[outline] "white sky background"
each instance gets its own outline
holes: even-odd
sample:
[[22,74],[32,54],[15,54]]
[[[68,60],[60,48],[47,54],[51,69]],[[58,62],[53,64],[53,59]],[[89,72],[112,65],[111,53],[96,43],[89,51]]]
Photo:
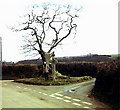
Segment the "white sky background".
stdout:
[[27,13],[31,6],[35,4],[40,4],[44,1],[44,2],[48,1],[54,3],[59,3],[64,4],[66,3],[74,5],[76,7],[82,6],[83,8],[81,12],[80,10],[80,16],[77,23],[78,27],[77,28],[77,34],[75,38],[71,37],[67,39],[65,39],[62,46],[58,46],[55,51],[56,55],[56,57],[63,56],[74,56],[85,55],[90,53],[95,54],[117,54],[118,52],[118,1],[120,0],[70,0],[67,2],[69,0],[4,0],[0,0],[0,35],[2,38],[2,57],[3,61],[11,61],[15,62],[20,60],[39,58],[37,57],[25,57],[25,56],[20,49],[20,45],[21,46],[23,42],[21,39],[21,34],[16,33],[11,31],[8,27],[8,26],[12,26],[16,25],[19,20],[19,16],[22,16]]

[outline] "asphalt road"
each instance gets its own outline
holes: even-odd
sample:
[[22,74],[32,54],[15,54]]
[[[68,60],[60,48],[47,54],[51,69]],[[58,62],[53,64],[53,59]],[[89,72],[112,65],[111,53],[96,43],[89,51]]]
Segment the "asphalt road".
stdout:
[[29,85],[20,83],[16,83],[10,80],[3,80],[1,85],[0,86],[2,86],[2,108],[84,108],[92,110],[96,108],[108,108],[108,106],[97,100],[88,97],[88,94],[93,87],[94,85],[94,80],[89,81],[77,84],[68,85],[60,86],[45,86]]

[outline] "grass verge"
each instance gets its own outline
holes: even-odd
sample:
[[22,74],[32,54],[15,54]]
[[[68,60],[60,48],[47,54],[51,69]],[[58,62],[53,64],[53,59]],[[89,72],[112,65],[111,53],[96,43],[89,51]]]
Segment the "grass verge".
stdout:
[[44,78],[40,77],[34,78],[30,78],[18,79],[14,80],[14,82],[25,83],[26,84],[41,85],[47,86],[58,85],[66,85],[71,84],[78,83],[90,80],[93,78],[90,76],[84,76],[82,77],[69,77],[65,79],[56,79],[55,81],[51,80],[49,80],[45,81]]

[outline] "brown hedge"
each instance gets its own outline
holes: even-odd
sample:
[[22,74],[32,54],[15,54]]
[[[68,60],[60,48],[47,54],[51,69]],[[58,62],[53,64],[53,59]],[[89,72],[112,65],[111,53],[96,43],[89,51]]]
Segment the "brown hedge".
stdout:
[[97,63],[87,62],[68,62],[70,63],[60,62],[62,63],[58,63],[56,66],[57,70],[64,75],[77,77],[82,76],[90,76],[95,77],[96,75],[97,69],[95,65]]
[[37,65],[25,65],[21,64],[23,65],[3,65],[2,68],[2,78],[5,79],[13,79],[20,78],[31,77],[35,77],[39,75],[38,72],[39,74],[39,70]]
[[[3,65],[2,67],[2,71],[3,79],[9,79],[13,78],[11,79],[18,78],[32,77],[36,77],[42,75],[42,65],[28,65],[23,64],[19,65]],[[95,77],[96,75],[97,70],[95,65],[94,63],[82,62],[73,62],[69,63],[61,62],[63,63],[58,63],[56,66],[57,71],[58,71],[64,75],[71,76],[91,76]]]
[[120,60],[117,60],[112,62],[106,63],[108,62],[104,63],[99,63],[97,67],[98,70],[96,79],[95,84],[93,91],[93,94],[102,100],[112,105],[114,109],[115,108],[119,108],[120,106],[120,102],[119,97],[120,99],[120,93],[119,89],[120,85],[119,86],[120,82]]

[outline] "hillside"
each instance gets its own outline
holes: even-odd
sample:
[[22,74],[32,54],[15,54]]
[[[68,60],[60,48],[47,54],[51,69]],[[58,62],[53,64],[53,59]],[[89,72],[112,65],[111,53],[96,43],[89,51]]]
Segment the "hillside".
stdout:
[[[83,62],[81,61],[92,62],[106,62],[113,61],[111,59],[111,55],[102,55],[92,54],[94,55],[90,54],[92,55],[81,56],[77,56],[63,57],[57,57],[55,58],[59,61],[57,62],[72,62],[76,61]],[[41,64],[42,63],[41,59],[32,59],[30,60],[25,60],[19,61],[15,64]]]

